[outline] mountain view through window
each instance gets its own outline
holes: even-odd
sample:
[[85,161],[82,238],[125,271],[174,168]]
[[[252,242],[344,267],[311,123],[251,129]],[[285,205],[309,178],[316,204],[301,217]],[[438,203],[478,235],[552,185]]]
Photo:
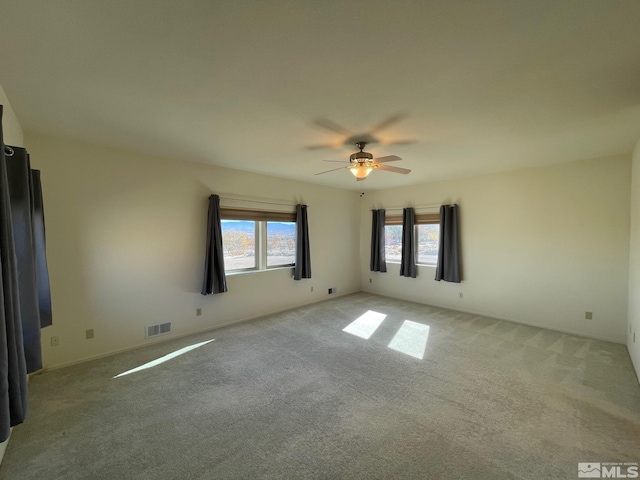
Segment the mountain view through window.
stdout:
[[[221,220],[225,269],[229,271],[234,270],[262,268],[261,264],[269,267],[293,264],[295,260],[295,222],[264,222],[241,220]],[[260,244],[260,233],[262,227],[266,235],[265,248],[266,259],[264,263],[260,261],[259,254],[256,244]]]
[[[420,224],[415,226],[416,244],[416,260],[417,264],[435,265],[437,262],[439,243],[439,224]],[[402,225],[385,225],[385,257],[387,262],[394,263],[400,263],[402,251]]]

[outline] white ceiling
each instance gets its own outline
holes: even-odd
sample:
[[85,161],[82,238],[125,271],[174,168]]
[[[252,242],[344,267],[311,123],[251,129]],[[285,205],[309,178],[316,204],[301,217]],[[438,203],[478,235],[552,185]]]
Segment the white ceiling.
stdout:
[[[640,0],[353,1],[277,1],[257,0],[203,1],[118,0],[84,1],[0,0],[0,80],[25,130],[75,138],[80,140],[350,189],[378,189],[580,159],[629,153],[640,136]],[[406,116],[378,134],[379,141],[416,140],[414,144],[367,147],[376,156],[395,154],[404,158],[393,165],[413,169],[407,176],[377,171],[360,184],[345,170],[318,176],[313,174],[334,167],[321,159],[346,159],[355,148],[308,150],[306,146],[325,143],[340,144],[345,138],[315,124],[318,118],[330,119],[355,133],[366,132],[397,113]]]

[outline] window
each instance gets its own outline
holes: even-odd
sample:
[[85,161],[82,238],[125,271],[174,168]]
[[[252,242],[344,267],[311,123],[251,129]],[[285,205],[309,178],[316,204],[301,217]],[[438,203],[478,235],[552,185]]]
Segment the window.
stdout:
[[256,265],[256,232],[257,222],[253,221],[232,220],[221,219],[224,257],[225,271],[251,269],[255,269]]
[[385,261],[392,263],[401,263],[402,243],[402,225],[385,225]]
[[266,223],[266,261],[267,267],[290,265],[295,265],[296,236],[296,222],[278,222],[270,221]]
[[226,272],[261,270],[278,267],[291,266],[295,265],[296,233],[295,213],[258,211],[222,208],[221,215],[222,238],[225,267]]
[[434,224],[419,224],[415,225],[416,233],[416,238],[417,264],[432,265],[436,265],[437,263],[439,244],[439,232],[440,228],[439,223]]
[[[437,263],[439,244],[439,214],[416,214],[414,231],[416,248],[416,263],[419,265],[436,265]],[[402,251],[402,216],[394,216],[386,216],[385,227],[385,253],[386,261],[392,263],[400,263]]]

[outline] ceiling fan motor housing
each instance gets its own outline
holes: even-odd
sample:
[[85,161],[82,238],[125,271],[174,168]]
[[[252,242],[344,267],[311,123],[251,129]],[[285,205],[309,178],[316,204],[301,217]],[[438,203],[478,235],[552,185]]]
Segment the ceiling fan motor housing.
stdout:
[[373,159],[373,155],[371,153],[362,151],[350,155],[350,161],[352,162],[356,162],[360,163],[368,161]]
[[373,156],[371,153],[362,151],[366,147],[366,142],[357,142],[356,144],[360,151],[350,155],[350,161],[353,163],[364,163],[373,160]]

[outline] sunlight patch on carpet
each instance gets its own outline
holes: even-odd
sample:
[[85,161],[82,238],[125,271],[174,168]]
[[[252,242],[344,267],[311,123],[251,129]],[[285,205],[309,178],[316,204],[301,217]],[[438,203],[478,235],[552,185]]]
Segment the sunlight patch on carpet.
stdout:
[[396,334],[387,347],[392,349],[419,359],[423,359],[429,334],[429,326],[406,319]]
[[385,319],[387,315],[385,314],[369,310],[343,329],[343,331],[364,339],[369,339],[371,336]]
[[135,368],[122,373],[117,375],[112,378],[117,378],[123,376],[143,370],[148,369],[163,363],[171,359],[186,353],[209,343],[216,339],[212,339],[207,341],[191,345],[175,351],[171,353],[152,361]]

